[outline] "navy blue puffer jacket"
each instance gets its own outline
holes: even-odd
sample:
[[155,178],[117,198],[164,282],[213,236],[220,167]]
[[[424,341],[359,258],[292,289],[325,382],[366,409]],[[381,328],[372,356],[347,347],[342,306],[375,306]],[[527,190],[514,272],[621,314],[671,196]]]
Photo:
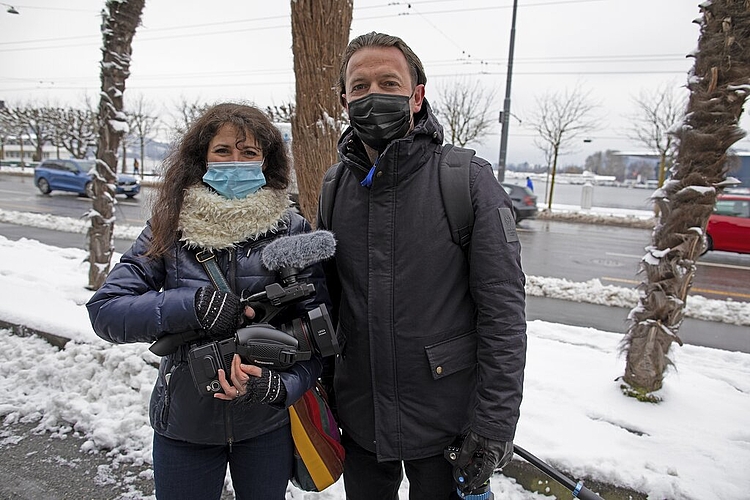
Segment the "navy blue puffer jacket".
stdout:
[[[196,251],[179,242],[175,243],[169,255],[156,259],[148,259],[143,256],[150,245],[152,237],[151,227],[147,226],[132,246],[110,272],[105,283],[93,296],[87,305],[92,324],[97,335],[112,343],[153,342],[165,335],[194,331],[201,328],[194,308],[194,298],[198,288],[212,284],[204,268],[196,259]],[[187,362],[188,345],[184,345],[173,354],[162,358],[150,405],[150,419],[155,432],[172,439],[201,444],[216,445],[245,440],[288,424],[288,410],[267,405],[235,404],[200,395],[194,385]],[[260,292],[267,285],[278,281],[276,273],[266,270],[261,263],[261,249],[276,237],[310,232],[311,226],[298,214],[287,212],[286,220],[281,222],[278,232],[247,241],[217,253],[217,261],[235,291]],[[280,374],[287,391],[286,407],[290,406],[308,389],[313,386],[321,371],[321,360],[315,357],[309,361],[299,362]],[[299,303],[288,317],[298,316],[322,303],[330,305],[321,264],[315,264],[303,270],[299,278],[315,285],[316,293],[313,299]],[[235,269],[234,275],[228,274],[231,267]]]

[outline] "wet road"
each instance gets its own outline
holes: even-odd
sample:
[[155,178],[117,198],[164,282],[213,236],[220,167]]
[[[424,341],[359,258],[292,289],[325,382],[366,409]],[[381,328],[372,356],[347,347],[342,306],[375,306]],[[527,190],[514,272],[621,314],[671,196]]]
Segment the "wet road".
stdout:
[[[640,283],[639,262],[650,242],[650,230],[554,221],[528,220],[519,224],[518,231],[522,246],[523,267],[527,275],[560,278],[580,282],[598,279],[604,284],[633,287]],[[700,258],[691,293],[722,300],[750,301],[750,256],[725,252],[710,252]],[[73,194],[53,192],[50,196],[41,195],[34,185],[31,177],[12,175],[0,175],[0,209],[49,214],[78,218],[91,208],[91,201]],[[145,186],[140,195],[133,199],[118,196],[115,212],[118,224],[142,226],[150,212],[150,200],[155,190]],[[42,236],[40,230],[28,227],[15,227],[11,224],[3,228],[3,234],[9,237],[54,238],[56,245],[87,248],[83,235],[52,235]],[[649,190],[598,186],[594,188],[616,192],[607,196],[616,204],[630,204],[629,208],[637,208],[638,203],[650,194]],[[583,186],[558,185],[555,198],[567,196],[572,201]],[[130,246],[131,240],[116,240],[115,247],[118,252],[123,252]]]

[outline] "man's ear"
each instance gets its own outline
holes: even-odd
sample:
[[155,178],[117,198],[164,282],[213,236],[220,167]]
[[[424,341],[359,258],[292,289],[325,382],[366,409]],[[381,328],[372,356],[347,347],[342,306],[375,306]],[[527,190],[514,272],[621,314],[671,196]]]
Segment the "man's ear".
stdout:
[[414,92],[414,101],[412,106],[412,110],[413,114],[417,114],[421,109],[422,104],[424,99],[425,92],[425,88],[424,84],[420,84],[415,87]]
[[341,93],[343,94],[340,95],[340,102],[342,106],[347,112],[348,114],[348,103],[346,98],[346,94]]

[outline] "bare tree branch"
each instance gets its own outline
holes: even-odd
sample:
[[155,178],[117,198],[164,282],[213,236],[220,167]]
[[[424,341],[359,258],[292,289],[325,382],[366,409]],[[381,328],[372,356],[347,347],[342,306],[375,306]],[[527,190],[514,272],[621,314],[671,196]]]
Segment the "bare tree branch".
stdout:
[[291,123],[295,112],[295,105],[292,101],[278,105],[266,106],[265,111],[273,123]]
[[21,166],[24,166],[24,137],[27,133],[25,126],[16,110],[16,106],[5,103],[0,110],[0,128],[2,128],[3,142],[3,152],[2,150],[3,159],[5,158],[4,145],[7,138],[14,136],[19,143],[20,147],[20,158]]
[[29,103],[22,106],[16,107],[14,111],[16,123],[21,133],[28,136],[28,140],[35,150],[33,157],[33,161],[41,161],[43,154],[43,147],[46,143],[50,142],[53,135],[53,128],[52,124],[54,120],[55,108],[48,105],[40,106]]
[[172,114],[172,122],[171,129],[173,137],[180,137],[185,133],[194,120],[203,114],[207,110],[210,105],[198,99],[188,101],[183,95],[179,101],[175,103],[174,107],[176,111],[176,116]]
[[446,131],[448,142],[462,147],[471,142],[481,142],[482,138],[488,134],[496,122],[491,112],[496,94],[496,89],[487,90],[481,86],[479,81],[470,82],[465,79],[459,79],[438,86],[438,100],[435,106],[435,111]]
[[526,122],[528,127],[532,128],[539,135],[534,140],[535,145],[542,151],[551,163],[551,180],[549,184],[548,209],[552,204],[557,163],[559,157],[574,151],[573,144],[578,139],[599,127],[600,121],[593,113],[598,106],[589,100],[590,92],[577,90],[544,95],[536,99],[537,109]]
[[[155,104],[145,98],[142,94],[137,94],[133,100],[131,105],[127,106],[130,126],[130,136],[138,143],[140,152],[140,160],[143,167],[145,167],[145,152],[146,142],[155,136],[160,122],[158,116],[150,114],[152,110],[156,109]],[[145,168],[140,168],[141,178]]]
[[669,132],[683,116],[686,102],[684,98],[677,95],[675,85],[667,83],[659,87],[656,91],[650,90],[642,90],[638,96],[632,98],[636,111],[630,116],[632,123],[630,137],[658,154],[660,158],[658,177],[658,187],[663,186],[666,171],[671,165],[671,158],[674,148],[674,138]]

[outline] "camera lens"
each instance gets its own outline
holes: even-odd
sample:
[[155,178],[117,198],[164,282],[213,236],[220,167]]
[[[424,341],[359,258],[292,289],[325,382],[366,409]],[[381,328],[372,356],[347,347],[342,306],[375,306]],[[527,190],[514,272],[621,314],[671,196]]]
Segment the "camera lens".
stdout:
[[317,347],[318,351],[322,357],[339,354],[340,351],[337,339],[329,314],[325,305],[322,303],[319,307],[308,312],[310,332],[310,336]]
[[282,326],[282,330],[291,335],[299,341],[299,347],[300,351],[313,351],[324,357],[341,353],[340,351],[335,333],[329,314],[325,305],[321,304],[316,308],[307,312],[307,318],[298,318],[289,323]]

